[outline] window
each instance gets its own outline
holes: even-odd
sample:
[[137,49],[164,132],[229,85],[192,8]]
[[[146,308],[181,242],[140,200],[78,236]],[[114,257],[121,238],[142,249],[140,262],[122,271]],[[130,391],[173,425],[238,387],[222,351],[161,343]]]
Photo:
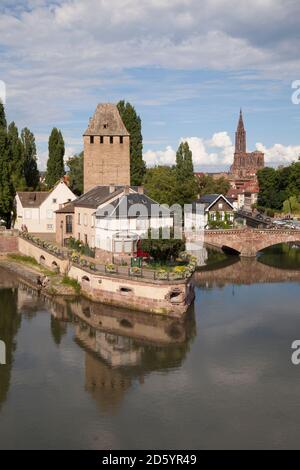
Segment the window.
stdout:
[[53,198],[52,201],[53,204],[56,204],[57,203],[57,199],[55,198]]
[[82,214],[78,213],[78,225],[82,224],[81,223],[81,215]]
[[88,238],[86,234],[84,236],[84,241],[87,246],[88,243]]
[[123,144],[123,136],[120,136],[120,144]]
[[113,144],[113,136],[110,136],[110,144]]
[[66,233],[69,234],[73,232],[72,223],[72,215],[67,215],[66,218]]
[[104,137],[102,136],[100,136],[100,144],[103,144],[104,140]]
[[53,224],[47,224],[47,230],[53,230]]
[[94,136],[90,136],[90,144],[94,144]]
[[53,217],[53,211],[51,210],[47,210],[47,219],[52,219]]
[[87,214],[84,214],[84,225],[87,226],[88,224],[88,218]]
[[105,129],[107,129],[108,125],[106,124],[104,124],[103,127]]
[[219,209],[223,209],[223,203],[219,203],[218,206]]

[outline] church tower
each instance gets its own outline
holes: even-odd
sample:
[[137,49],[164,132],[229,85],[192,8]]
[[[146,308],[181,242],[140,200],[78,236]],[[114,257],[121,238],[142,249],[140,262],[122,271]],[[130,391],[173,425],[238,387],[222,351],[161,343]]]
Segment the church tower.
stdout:
[[239,122],[238,123],[237,130],[235,136],[235,153],[246,153],[246,132],[244,126],[243,119],[242,110],[240,110]]
[[113,104],[105,103],[107,104],[98,104],[94,115],[90,120],[89,125],[83,136],[84,144],[84,191],[85,193],[94,187],[100,185],[119,185],[121,186],[130,185],[130,136],[120,116],[117,106]]

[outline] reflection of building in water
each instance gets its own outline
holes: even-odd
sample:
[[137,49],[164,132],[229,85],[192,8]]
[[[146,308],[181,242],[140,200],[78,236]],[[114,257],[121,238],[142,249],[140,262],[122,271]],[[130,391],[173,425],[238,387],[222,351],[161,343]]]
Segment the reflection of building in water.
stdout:
[[180,366],[184,359],[188,350],[190,340],[195,333],[195,327],[193,311],[185,322],[180,322],[176,319],[165,318],[160,316],[128,311],[93,303],[83,299],[80,303],[68,303],[69,317],[76,323],[75,332],[76,342],[86,350],[86,388],[97,402],[101,409],[110,412],[117,408],[121,404],[124,394],[136,379],[142,385],[145,375],[157,370],[162,370]]
[[130,387],[132,383],[132,378],[121,369],[113,368],[109,367],[105,362],[100,360],[98,356],[86,351],[85,360],[86,381],[85,384],[86,389],[97,403],[101,410],[111,412],[119,407],[125,393]]

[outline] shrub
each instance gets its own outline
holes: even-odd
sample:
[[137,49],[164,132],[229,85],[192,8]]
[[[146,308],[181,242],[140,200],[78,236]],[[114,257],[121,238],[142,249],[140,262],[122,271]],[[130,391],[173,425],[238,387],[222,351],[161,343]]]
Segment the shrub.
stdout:
[[65,285],[72,287],[73,287],[74,291],[78,294],[80,293],[81,289],[81,287],[79,283],[76,279],[71,278],[67,276],[64,276],[62,280],[62,284]]

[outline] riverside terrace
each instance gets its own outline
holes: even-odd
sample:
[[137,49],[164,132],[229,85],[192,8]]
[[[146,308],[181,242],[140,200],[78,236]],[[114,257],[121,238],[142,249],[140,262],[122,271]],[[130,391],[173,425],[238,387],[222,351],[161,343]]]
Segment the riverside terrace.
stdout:
[[117,267],[113,265],[98,265],[90,262],[85,259],[72,258],[66,253],[53,246],[45,245],[45,241],[36,238],[28,234],[20,234],[18,241],[18,249],[21,254],[35,259],[38,264],[76,280],[80,285],[82,294],[94,301],[98,301],[107,304],[176,317],[180,317],[185,314],[194,297],[194,288],[192,280],[192,275],[196,266],[196,260],[187,254],[188,264],[183,269],[170,272],[149,270],[138,268]]

